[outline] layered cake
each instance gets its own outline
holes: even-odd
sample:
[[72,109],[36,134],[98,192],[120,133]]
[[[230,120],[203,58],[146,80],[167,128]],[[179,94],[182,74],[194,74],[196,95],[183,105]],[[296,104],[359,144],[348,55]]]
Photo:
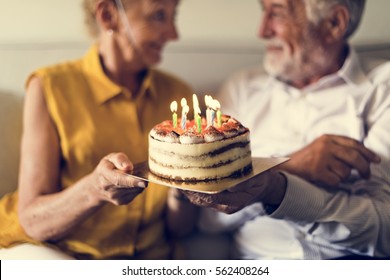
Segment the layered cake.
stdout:
[[149,168],[152,173],[160,177],[172,180],[181,181],[204,181],[241,176],[248,173],[252,170],[252,165],[250,143],[250,134],[249,130],[236,120],[226,115],[221,115],[218,122],[213,125],[207,124],[205,119],[199,117],[199,120],[186,121],[182,127],[178,127],[175,121],[167,120],[157,125],[150,131],[149,138]]

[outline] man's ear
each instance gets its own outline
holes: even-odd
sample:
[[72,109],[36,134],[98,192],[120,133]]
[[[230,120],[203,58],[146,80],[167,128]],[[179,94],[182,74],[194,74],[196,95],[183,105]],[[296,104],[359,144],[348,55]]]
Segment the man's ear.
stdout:
[[329,43],[336,41],[342,40],[347,30],[350,18],[350,14],[348,10],[345,6],[341,5],[335,5],[330,12],[328,17],[323,20],[324,28],[325,40]]
[[101,0],[97,2],[96,11],[96,19],[99,26],[102,31],[113,30],[114,32],[118,30],[118,20],[119,18],[118,11],[113,1],[107,0]]

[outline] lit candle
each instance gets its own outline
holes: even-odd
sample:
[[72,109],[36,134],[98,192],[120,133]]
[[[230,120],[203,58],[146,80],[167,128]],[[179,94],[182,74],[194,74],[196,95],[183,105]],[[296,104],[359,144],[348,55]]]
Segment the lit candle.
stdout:
[[216,100],[213,100],[213,104],[216,111],[217,121],[217,127],[221,127],[222,123],[222,114],[220,109],[221,107],[220,102]]
[[195,123],[196,121],[197,129],[198,133],[201,133],[202,126],[201,125],[201,111],[199,107],[199,106],[195,109]]
[[176,101],[174,101],[170,104],[170,108],[173,114],[172,117],[173,127],[176,128],[177,126],[177,106],[178,106]]
[[201,133],[201,111],[199,106],[199,102],[196,94],[193,94],[193,101],[194,117],[195,125],[196,123],[198,133]]
[[216,112],[214,108],[212,107],[210,111],[210,124],[213,125],[214,125],[215,114]]
[[196,118],[197,114],[198,114],[196,110],[197,110],[198,107],[199,109],[199,102],[196,94],[193,94],[193,104],[194,116],[194,120],[196,120]]
[[211,118],[211,112],[212,110],[210,109],[212,100],[212,97],[208,95],[205,95],[205,103],[207,108],[206,111],[206,116],[207,126],[212,125]]
[[187,113],[189,112],[189,108],[187,104],[187,102],[185,98],[182,98],[181,103],[182,109],[182,113],[181,126],[184,131],[186,128]]

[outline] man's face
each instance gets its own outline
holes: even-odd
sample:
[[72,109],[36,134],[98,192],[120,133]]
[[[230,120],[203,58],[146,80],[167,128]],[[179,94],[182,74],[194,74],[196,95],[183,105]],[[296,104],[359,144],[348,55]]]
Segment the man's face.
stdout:
[[265,41],[265,45],[266,53],[264,61],[264,67],[268,73],[283,80],[291,81],[308,78],[306,76],[315,71],[317,66],[323,62],[324,56],[322,53],[323,48],[316,32],[319,32],[308,20],[304,0],[262,0],[261,4],[263,8],[263,15],[258,35]]

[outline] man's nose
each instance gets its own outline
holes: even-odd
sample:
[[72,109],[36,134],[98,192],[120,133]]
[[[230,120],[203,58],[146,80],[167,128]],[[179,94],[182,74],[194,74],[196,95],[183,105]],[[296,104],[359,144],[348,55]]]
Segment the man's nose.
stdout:
[[272,28],[272,24],[267,14],[263,14],[262,18],[261,18],[258,30],[258,37],[262,39],[267,39],[271,38],[274,34],[274,32]]

